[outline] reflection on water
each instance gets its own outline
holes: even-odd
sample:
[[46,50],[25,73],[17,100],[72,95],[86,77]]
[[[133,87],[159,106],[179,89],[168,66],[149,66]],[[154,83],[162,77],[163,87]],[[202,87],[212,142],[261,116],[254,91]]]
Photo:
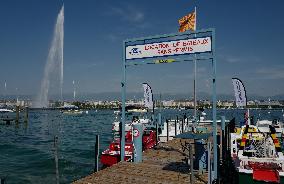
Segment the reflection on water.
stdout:
[[[112,110],[107,110],[89,111],[89,114],[79,115],[64,115],[58,111],[44,110],[30,110],[29,119],[28,123],[13,124],[9,126],[2,124],[0,126],[0,177],[5,177],[8,184],[21,183],[45,183],[47,184],[56,182],[53,140],[54,142],[54,136],[58,136],[58,151],[59,165],[60,183],[69,183],[73,181],[89,174],[94,170],[95,154],[95,135],[100,134],[101,151],[105,149],[112,139],[111,124],[115,120],[115,116]],[[265,110],[251,110],[250,112],[255,118],[266,119],[273,119],[277,118],[283,121],[283,112],[280,110],[271,110],[270,114]],[[217,118],[219,119],[221,115],[225,115],[227,120],[236,117],[238,121],[242,120],[245,110],[217,110]],[[162,111],[163,119],[170,118],[175,119],[177,113],[181,114],[186,113],[189,117],[193,114],[192,110],[179,111],[166,109]],[[212,116],[211,110],[204,110],[207,114],[208,120]]]

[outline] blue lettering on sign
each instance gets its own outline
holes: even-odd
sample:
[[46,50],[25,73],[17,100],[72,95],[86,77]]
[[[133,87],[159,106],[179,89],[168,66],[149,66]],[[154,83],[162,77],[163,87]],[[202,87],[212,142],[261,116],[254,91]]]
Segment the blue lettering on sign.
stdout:
[[134,55],[138,55],[142,53],[138,48],[132,48],[130,52],[129,53],[129,54]]

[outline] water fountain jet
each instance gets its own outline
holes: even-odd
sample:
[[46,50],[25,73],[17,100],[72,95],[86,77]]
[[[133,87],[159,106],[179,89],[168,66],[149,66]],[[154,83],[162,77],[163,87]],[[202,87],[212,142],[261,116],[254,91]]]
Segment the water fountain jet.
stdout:
[[49,106],[49,102],[48,100],[51,84],[52,83],[57,81],[52,80],[56,74],[59,74],[59,85],[56,87],[59,87],[60,91],[60,100],[63,101],[63,94],[62,96],[63,90],[63,62],[64,30],[64,5],[63,5],[57,17],[57,19],[54,30],[53,37],[49,51],[47,60],[44,71],[44,75],[42,81],[40,91],[35,102],[33,106],[36,108],[45,108]]

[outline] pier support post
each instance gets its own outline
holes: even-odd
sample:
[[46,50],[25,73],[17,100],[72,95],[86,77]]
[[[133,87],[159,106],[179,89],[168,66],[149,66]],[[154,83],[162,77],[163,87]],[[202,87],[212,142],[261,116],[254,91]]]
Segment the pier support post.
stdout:
[[189,131],[189,117],[186,117],[187,121],[187,131]]
[[159,127],[162,123],[162,117],[161,112],[159,112],[158,117],[158,123],[156,129],[156,141],[158,146],[158,142],[159,136],[158,138],[159,132]]
[[166,120],[167,128],[166,126],[167,130],[167,143],[169,140],[169,120],[168,119]]
[[156,122],[156,147],[158,145],[159,137],[159,122]]
[[158,120],[157,122],[156,120],[156,147],[158,145],[159,139],[159,127],[162,123],[162,117],[161,113],[159,113]]
[[159,113],[158,116],[158,124],[161,125],[162,119],[161,113]]
[[[184,124],[183,127],[188,127],[186,125],[185,119],[186,121],[186,112],[183,116],[183,120]],[[188,129],[184,128],[184,132],[187,131],[187,130]]]
[[175,137],[177,134],[177,120],[175,120]]
[[225,142],[225,116],[221,116],[221,138],[220,140],[221,144],[220,148],[221,148],[220,154],[221,152],[221,158],[224,159],[225,151],[225,144],[224,146]]
[[189,145],[189,155],[190,159],[189,157],[190,161],[190,180],[191,184],[194,184],[194,179],[193,164],[194,164],[193,161],[193,151],[191,143]]
[[95,151],[95,172],[98,172],[99,170],[99,144],[100,146],[99,139],[99,135],[96,135]]
[[134,153],[134,162],[142,162],[142,141],[143,129],[142,124],[134,124],[133,127],[133,137]]
[[212,178],[211,173],[211,142],[208,141],[207,146],[207,151],[208,155],[207,160],[208,158],[208,164],[207,162],[208,166],[207,165],[208,168],[208,184],[209,184],[213,183],[211,181]]
[[27,105],[25,108],[25,122],[28,122],[29,114],[29,109]]
[[59,173],[58,158],[58,137],[56,136],[54,136],[54,156],[55,162],[56,176],[56,184],[59,184]]
[[182,126],[181,133],[185,132],[184,131],[184,119],[182,119]]
[[16,123],[19,123],[19,106],[17,104],[16,109]]
[[120,161],[124,161],[125,157],[125,125],[126,119],[125,115],[126,109],[125,110],[126,104],[125,105],[126,97],[126,70],[125,49],[126,43],[124,40],[123,45],[123,59],[122,57],[123,63],[123,78],[121,83],[122,95],[121,105],[122,111],[121,122],[122,122],[121,126],[120,147]]
[[[176,122],[178,126],[180,127],[180,125],[178,115],[176,117]],[[176,133],[179,134],[181,133],[181,129],[179,128],[179,132]]]
[[[214,162],[214,179],[217,179],[218,175],[218,170],[217,172],[218,167],[217,148],[217,113],[216,111],[217,107],[216,86],[216,57],[214,52],[213,56],[214,54],[212,61],[212,66],[213,70],[212,75],[212,109],[213,127],[212,125],[213,132],[212,130],[213,136],[213,146]],[[212,46],[214,51],[215,49],[215,31],[213,31],[212,34],[212,41],[213,45]]]
[[6,178],[0,178],[0,184],[6,184],[5,179]]

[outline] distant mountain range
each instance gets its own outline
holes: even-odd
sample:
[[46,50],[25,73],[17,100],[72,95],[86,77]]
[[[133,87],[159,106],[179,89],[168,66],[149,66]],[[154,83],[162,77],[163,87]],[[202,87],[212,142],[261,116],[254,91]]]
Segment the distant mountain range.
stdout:
[[[82,93],[76,97],[76,100],[82,101],[83,100],[97,100],[95,101],[104,100],[120,100],[121,98],[121,92],[104,92],[100,93]],[[162,98],[162,100],[177,100],[192,99],[193,97],[192,91],[188,93],[167,93],[161,94]],[[252,95],[248,96],[248,100],[268,100],[269,98],[272,100],[284,100],[284,94],[281,95],[269,96]],[[126,96],[127,96],[127,99],[142,99],[143,97],[143,93],[141,92],[128,92]],[[210,93],[202,92],[198,92],[197,95],[198,100],[209,100],[211,99],[211,95]],[[229,94],[217,94],[217,100],[234,100],[234,98],[233,94],[227,95]],[[35,95],[20,95],[18,96],[19,100],[24,100],[28,99],[30,100],[35,99]],[[73,100],[73,94],[71,93],[67,93],[63,95],[64,99],[65,100],[69,100],[69,101]],[[16,99],[17,97],[16,95],[12,95],[2,96],[0,94],[0,99]],[[57,95],[53,95],[49,98],[54,100],[58,100],[61,98]],[[160,94],[154,94],[154,99],[158,99],[160,98]]]

